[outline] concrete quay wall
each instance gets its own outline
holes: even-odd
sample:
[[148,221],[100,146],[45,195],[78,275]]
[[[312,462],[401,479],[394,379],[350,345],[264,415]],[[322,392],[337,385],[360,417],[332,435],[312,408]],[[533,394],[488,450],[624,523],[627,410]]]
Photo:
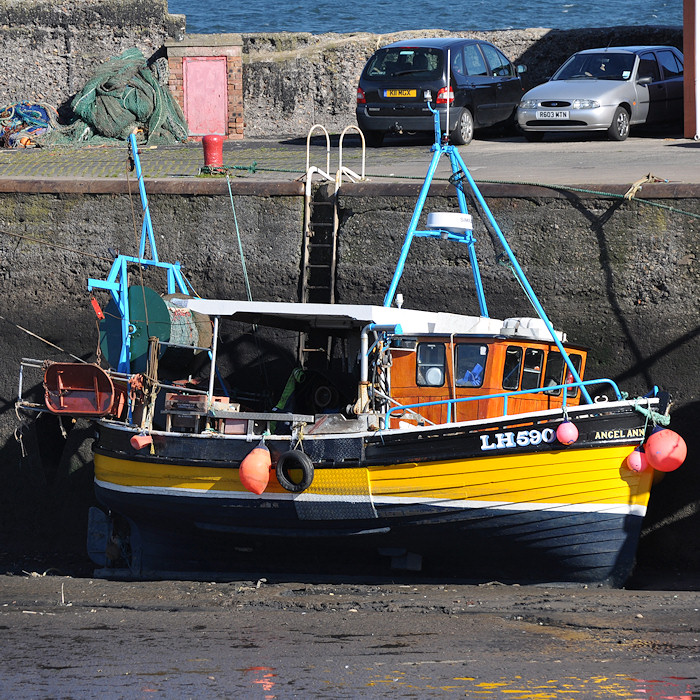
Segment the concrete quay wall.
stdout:
[[[657,484],[639,554],[643,564],[675,570],[700,571],[700,550],[687,534],[697,530],[700,510],[700,401],[696,369],[700,346],[697,307],[700,278],[696,247],[700,229],[700,189],[693,185],[657,185],[644,196],[659,206],[583,192],[560,192],[538,187],[484,184],[482,191],[555,325],[567,332],[570,341],[591,347],[588,375],[616,379],[623,390],[637,396],[655,383],[673,394],[672,426],[686,438],[690,451],[686,465]],[[135,251],[141,228],[133,224],[132,203],[139,212],[136,185],[107,179],[68,181],[52,180],[0,184],[0,276],[3,292],[0,344],[0,462],[6,488],[0,494],[0,539],[6,549],[22,546],[28,551],[84,551],[85,510],[90,500],[89,450],[68,455],[90,438],[89,427],[71,433],[69,450],[53,417],[43,417],[33,430],[19,426],[14,410],[20,357],[65,359],[56,347],[92,361],[97,345],[96,323],[86,288],[87,277],[105,278],[111,262],[109,250]],[[245,298],[245,287],[226,181],[218,180],[149,180],[149,199],[161,259],[181,261],[194,288],[201,296]],[[339,194],[338,303],[381,303],[396,261],[419,186],[413,183],[345,184]],[[232,182],[233,200],[254,299],[297,301],[302,249],[303,183]],[[418,239],[400,287],[407,306],[470,313],[477,312],[467,255],[459,247]],[[492,316],[533,315],[510,272],[497,263],[495,248],[481,219],[475,216],[480,260]],[[269,345],[268,371],[280,368],[278,394],[288,374],[289,352]],[[250,341],[239,342],[231,330],[223,328],[223,349],[232,356],[249,356]],[[432,188],[427,210],[454,209],[443,184]],[[228,370],[233,381],[252,370],[235,358]],[[24,387],[41,391],[40,378],[27,376]],[[26,333],[22,327],[48,340],[51,346]]]
[[570,55],[579,50],[601,46],[648,44],[674,45],[682,50],[682,27],[627,27],[622,26],[595,29],[557,30],[542,28],[482,32],[429,30],[413,31],[382,35],[365,33],[347,34],[243,34],[245,129],[246,136],[283,135],[305,135],[311,126],[320,123],[332,133],[340,133],[346,126],[356,124],[355,113],[357,83],[364,64],[376,49],[394,41],[419,37],[462,36],[487,40],[499,47],[513,62],[528,67],[522,78],[526,89],[544,82]]
[[[376,48],[399,39],[417,36],[446,36],[455,35],[484,38],[498,45],[511,60],[529,67],[524,76],[526,86],[540,83],[575,50],[598,46],[657,43],[674,45],[682,49],[682,27],[623,27],[593,29],[555,30],[542,28],[485,32],[429,30],[382,35],[365,33],[345,34],[271,33],[241,34],[243,67],[244,136],[305,136],[312,125],[319,123],[336,134],[355,121],[356,85],[364,63]],[[3,66],[3,80],[0,86],[0,107],[21,101],[45,103],[57,108],[66,106],[92,75],[95,66],[131,47],[138,47],[149,60],[166,56],[165,44],[186,43],[186,16],[169,13],[166,0],[74,0],[58,3],[41,0],[0,0],[0,56]]]

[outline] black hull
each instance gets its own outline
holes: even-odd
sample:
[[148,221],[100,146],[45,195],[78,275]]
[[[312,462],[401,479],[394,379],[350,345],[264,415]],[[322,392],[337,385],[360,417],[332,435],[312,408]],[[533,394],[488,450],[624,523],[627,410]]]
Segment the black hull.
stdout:
[[[335,472],[368,474],[373,490],[357,503],[344,491],[291,494],[276,486],[259,497],[235,487],[224,488],[212,482],[211,490],[185,486],[190,474],[216,472],[236,478],[241,459],[256,445],[251,441],[153,433],[154,453],[129,447],[130,430],[104,422],[96,446],[96,495],[113,520],[106,525],[121,551],[106,558],[93,557],[105,574],[123,572],[134,578],[190,577],[241,572],[363,576],[396,575],[396,570],[420,571],[422,576],[483,582],[623,584],[632,572],[651,476],[632,475],[624,466],[625,455],[645,437],[645,418],[628,405],[588,407],[575,412],[580,435],[575,447],[565,448],[554,439],[517,444],[518,434],[553,436],[559,421],[553,415],[437,427],[430,430],[320,437],[304,441],[305,452],[312,458],[319,484]],[[272,436],[267,442],[273,457],[289,447],[288,440]],[[462,496],[440,495],[456,479],[463,480]],[[497,484],[489,497],[468,495]],[[166,473],[171,480],[161,486],[154,474]],[[423,492],[416,480],[420,472],[427,481]],[[143,486],[140,475],[151,476],[151,486]],[[117,466],[101,468],[97,458]]]

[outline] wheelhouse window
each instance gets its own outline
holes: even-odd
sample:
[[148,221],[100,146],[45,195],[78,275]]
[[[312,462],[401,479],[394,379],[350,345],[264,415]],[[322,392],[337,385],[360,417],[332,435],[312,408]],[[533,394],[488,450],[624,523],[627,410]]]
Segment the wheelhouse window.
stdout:
[[456,386],[461,387],[482,387],[484,379],[484,373],[488,352],[488,346],[483,344],[465,343],[459,343],[455,349],[455,368]]
[[[545,371],[544,386],[555,386],[567,383],[573,383],[574,379],[569,368],[565,365],[563,357],[560,352],[550,352],[547,359],[547,363]],[[582,360],[580,355],[570,354],[569,357],[576,371],[580,375]],[[578,389],[575,386],[567,390],[567,397],[576,397]],[[561,395],[561,389],[553,389],[545,392],[550,395]],[[566,376],[563,374],[566,368]]]
[[502,385],[505,390],[517,390],[519,385],[520,374],[523,358],[523,348],[515,346],[509,346],[506,351],[503,374],[503,380]]
[[539,388],[540,384],[540,380],[542,373],[544,354],[543,349],[527,348],[524,355],[524,362],[521,386],[523,390]]
[[434,387],[443,386],[445,382],[446,352],[444,343],[419,343],[417,350],[417,360],[416,383],[419,386],[429,386]]

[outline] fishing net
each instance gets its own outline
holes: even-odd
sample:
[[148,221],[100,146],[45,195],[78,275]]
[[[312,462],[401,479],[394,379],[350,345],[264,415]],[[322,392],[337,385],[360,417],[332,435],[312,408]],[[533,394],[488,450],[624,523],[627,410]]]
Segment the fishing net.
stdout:
[[19,102],[0,109],[0,147],[9,148],[24,147],[31,144],[39,137],[46,133],[51,128],[58,125],[58,116],[55,109],[49,105],[41,103],[33,103]]
[[168,144],[187,141],[188,127],[181,109],[167,88],[167,62],[161,58],[150,68],[139,49],[133,48],[99,66],[95,73],[70,103],[75,117],[68,125],[55,127],[36,139],[40,145],[84,141],[126,140],[130,134],[136,132],[139,141],[151,144]]

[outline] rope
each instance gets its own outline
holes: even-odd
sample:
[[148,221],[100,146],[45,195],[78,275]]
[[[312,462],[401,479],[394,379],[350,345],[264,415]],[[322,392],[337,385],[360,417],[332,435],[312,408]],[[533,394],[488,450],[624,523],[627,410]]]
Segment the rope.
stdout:
[[68,355],[81,363],[88,364],[84,359],[72,354],[59,346],[23,327],[11,321],[0,315],[0,320],[4,321],[14,326],[21,331]]
[[[147,403],[142,420],[141,428],[146,431],[150,431],[152,427],[153,418],[155,414],[155,407],[157,396],[159,391],[158,374],[158,364],[160,352],[160,343],[158,337],[149,337],[148,359],[145,373],[143,375],[143,393]],[[153,446],[151,442],[151,449],[153,454]]]
[[525,296],[531,304],[532,308],[536,311],[539,317],[539,312],[530,294],[524,285],[520,277],[516,272],[514,267],[510,260],[506,258],[505,253],[502,253],[497,256],[497,264],[509,269],[520,286]]
[[[243,247],[235,209],[230,180],[228,172],[226,172],[226,176],[229,194],[236,232],[240,257],[248,300],[252,301],[252,295]],[[260,343],[260,339],[257,332],[258,328],[257,324],[252,324],[252,334],[257,348],[261,352]],[[269,390],[270,385],[269,378],[267,371],[267,363],[263,362],[261,365],[261,369],[265,383]]]
[[623,196],[625,199],[630,200],[635,197],[636,193],[642,189],[642,185],[649,182],[653,183],[658,182],[669,182],[666,180],[664,180],[655,176],[650,172],[645,176],[634,182]]
[[242,268],[247,295],[249,301],[252,301],[252,295],[247,270],[240,232],[238,225],[235,208],[231,187],[230,179],[228,173],[226,173],[226,177],[233,216]]
[[[632,185],[624,195],[609,192],[556,184],[528,181],[496,180],[479,180],[479,183],[530,186],[540,187],[560,191],[599,195],[603,197],[629,200],[633,198],[637,202],[664,209],[676,213],[700,219],[700,214],[634,196],[644,182],[670,182],[649,174]],[[230,170],[244,170],[251,173],[262,172],[296,173],[304,175],[305,171],[294,169],[270,168],[260,167],[255,160],[251,166],[205,166],[199,169],[199,173],[212,175],[223,174]],[[367,173],[365,178],[420,181],[424,180],[423,176],[374,174]],[[433,181],[451,182],[452,177],[434,177]],[[630,191],[634,188],[634,192],[630,196]]]
[[[570,186],[524,181],[480,180],[480,182],[491,184],[498,184],[521,185],[541,187],[556,190],[592,194],[610,198],[625,199],[627,196],[614,193]],[[693,212],[689,212],[681,209],[649,200],[635,197],[635,201],[637,202],[664,209],[691,217],[700,219],[700,215]]]
[[20,102],[0,109],[0,140],[5,147],[34,146],[36,137],[40,137],[48,131],[58,125],[58,114],[53,106],[43,103],[32,103]]
[[634,409],[647,417],[647,422],[650,418],[655,425],[659,424],[665,426],[669,425],[670,421],[670,416],[661,414],[649,408],[645,408],[638,403],[635,402]]
[[113,259],[104,257],[52,243],[43,240],[20,234],[0,229],[0,233],[13,237],[26,240],[30,242],[46,246],[51,248],[63,250],[79,255],[90,257],[101,261],[112,262]]

